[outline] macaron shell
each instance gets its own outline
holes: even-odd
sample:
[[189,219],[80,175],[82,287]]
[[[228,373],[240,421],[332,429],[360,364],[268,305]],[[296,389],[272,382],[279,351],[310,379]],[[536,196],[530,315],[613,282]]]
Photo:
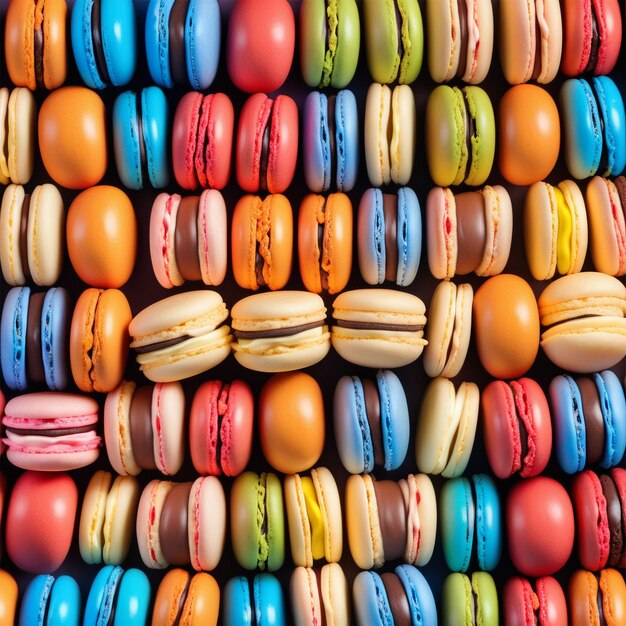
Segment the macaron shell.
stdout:
[[416,135],[415,119],[416,118],[414,93],[408,85],[397,85],[392,92],[391,112],[392,120],[392,132],[391,141],[389,146],[392,181],[399,185],[407,185],[412,175],[415,149]]
[[152,431],[154,435],[153,448],[157,469],[166,475],[176,475],[184,462],[185,444],[184,436],[185,414],[185,396],[180,382],[166,382],[164,383],[156,383],[153,388],[151,413],[152,417]]
[[602,121],[603,136],[607,162],[605,170],[598,173],[605,175],[616,175],[622,173],[626,164],[626,115],[622,96],[618,88],[612,79],[606,76],[591,78],[596,95],[599,111]]
[[330,563],[340,561],[343,549],[342,512],[340,497],[335,480],[331,471],[325,467],[319,467],[310,471],[321,512],[325,532],[324,537],[324,548],[326,560]]
[[25,184],[29,182],[34,168],[35,146],[35,131],[37,112],[35,100],[31,91],[23,87],[16,87],[11,92],[8,103],[8,168],[11,181],[16,184]]
[[563,180],[558,186],[570,210],[571,218],[573,223],[572,230],[570,256],[570,262],[566,272],[567,274],[580,272],[582,270],[587,251],[588,241],[588,228],[587,211],[582,193],[578,185],[570,180]]
[[161,513],[166,496],[175,484],[168,481],[152,480],[144,488],[139,501],[136,519],[136,531],[137,543],[141,558],[146,567],[153,569],[164,569],[169,565],[163,554],[160,541],[159,530]]
[[366,100],[364,130],[365,158],[369,181],[375,187],[391,183],[391,158],[389,152],[388,128],[390,124],[392,92],[388,86],[373,82],[368,89]]
[[389,623],[388,618],[392,616],[387,593],[380,575],[375,572],[365,571],[361,571],[356,576],[353,583],[352,594],[356,623],[360,626],[384,626]]
[[139,95],[130,90],[119,95],[116,99],[113,106],[113,142],[117,173],[124,186],[131,189],[141,189],[146,182],[142,177],[143,167],[141,157],[141,146],[145,145],[143,131],[139,126],[139,121],[137,113],[137,100]]
[[385,461],[384,466],[387,471],[398,469],[404,461],[408,449],[410,426],[409,411],[404,390],[398,377],[390,370],[379,370],[376,375],[377,386],[380,400],[381,422],[381,428],[383,439],[383,446],[385,453]]
[[204,1],[196,0],[191,0],[187,10],[185,40],[185,57],[187,65],[187,72],[189,83],[193,89],[204,90],[212,84],[217,72],[220,54],[221,38],[221,15],[219,3],[215,0]]
[[491,186],[487,185],[482,190],[487,227],[486,232],[486,243],[482,262],[474,272],[479,276],[494,276],[503,272],[508,262],[512,243],[513,225],[513,210],[510,196],[505,187],[498,185]]
[[503,534],[501,529],[502,523],[500,500],[495,482],[488,474],[477,474],[472,476],[475,494],[476,516],[476,546],[478,566],[481,570],[491,571],[497,567],[502,553]]
[[26,390],[28,385],[26,365],[26,352],[28,305],[30,298],[30,287],[13,287],[7,294],[3,304],[0,325],[0,336],[2,376],[8,388],[22,391]]
[[400,580],[405,590],[410,606],[412,614],[412,618],[417,624],[421,621],[425,624],[437,624],[437,609],[432,591],[426,579],[418,569],[407,565],[400,565],[394,570]]
[[151,588],[149,580],[144,572],[135,568],[130,568],[124,573],[120,582],[115,605],[115,611],[114,626],[125,624],[129,626],[140,626],[147,623],[150,607],[151,609]]
[[140,492],[139,485],[136,479],[131,476],[117,476],[113,482],[107,498],[105,524],[103,530],[103,536],[104,540],[102,554],[104,563],[117,565],[123,562],[128,554],[133,536],[134,524]]
[[[0,623],[4,626],[9,626],[14,623],[18,597],[18,587],[16,581],[10,573],[4,570],[0,570],[0,600]],[[23,598],[22,603],[25,607],[26,602]]]
[[200,197],[200,202],[198,212],[198,244],[202,279],[205,285],[212,286],[220,285],[225,278],[227,267],[227,219],[225,202],[221,193],[216,190],[205,190]]
[[297,626],[313,625],[323,620],[321,595],[318,586],[317,578],[315,573],[312,569],[299,566],[294,569],[290,579],[290,593],[294,623]]
[[184,281],[177,264],[174,239],[176,220],[181,198],[178,194],[171,194],[161,193],[156,198],[152,206],[150,217],[150,235],[149,239],[150,245],[150,255],[153,269],[156,279],[162,287],[169,288],[182,285]]
[[80,619],[82,604],[80,589],[75,579],[66,575],[57,577],[52,586],[48,600],[46,620],[46,624],[78,624]]
[[8,151],[7,130],[8,103],[10,91],[8,87],[2,87],[0,90],[0,120],[3,122],[0,125],[0,150],[0,184],[5,185],[10,183],[8,164]]
[[537,579],[535,584],[536,592],[528,579],[517,576],[507,580],[504,586],[503,595],[503,603],[505,622],[511,626],[526,626],[529,622],[530,616],[536,613],[535,606],[543,618],[545,626],[567,626],[567,606],[564,593],[559,583],[553,577],[544,577]]
[[21,214],[25,196],[24,188],[20,185],[9,184],[4,191],[0,208],[0,235],[5,243],[0,250],[0,261],[3,278],[9,285],[14,286],[24,285],[26,281],[20,250],[20,232]]
[[590,623],[601,623],[598,602],[601,593],[602,600],[602,614],[608,626],[618,626],[626,617],[626,586],[621,575],[617,570],[608,568],[601,571],[599,577],[594,573],[584,570],[576,570],[570,579],[568,587],[568,605],[571,626],[582,626]]
[[426,213],[428,263],[432,275],[438,279],[452,278],[455,274],[458,254],[456,207],[454,196],[450,188],[435,187],[430,190],[427,198]]
[[495,153],[496,133],[494,111],[489,96],[481,87],[470,86],[463,88],[468,111],[472,119],[471,125],[475,128],[469,143],[471,158],[470,170],[465,174],[465,181],[468,185],[477,186],[484,184],[491,173]]
[[623,458],[626,447],[626,402],[622,385],[614,372],[607,370],[593,376],[605,410],[603,412],[605,427],[605,452],[599,464],[606,469],[618,465]]
[[[328,103],[327,96],[320,92],[312,92],[305,98],[303,116],[303,160],[305,181],[310,190],[318,193],[329,189],[332,181],[331,160],[331,139],[329,135]],[[325,6],[313,0],[313,2],[303,3],[300,15],[308,12],[316,4],[321,7]]]
[[103,528],[105,520],[106,501],[112,482],[112,475],[108,472],[100,470],[94,473],[88,484],[83,500],[79,526],[79,545],[81,556],[87,564],[96,564],[102,562],[102,552]]
[[170,177],[167,151],[168,147],[169,126],[168,121],[169,113],[167,100],[163,91],[155,86],[150,86],[141,90],[139,96],[141,100],[142,118],[141,139],[145,142],[146,164],[149,180],[143,182],[146,186],[148,182],[155,188],[162,188],[168,185]]
[[460,26],[458,2],[454,1],[447,3],[438,2],[426,4],[426,18],[428,30],[428,63],[430,75],[435,83],[449,82],[456,74],[460,63],[465,64],[466,59],[460,59],[462,30]]
[[453,571],[467,571],[473,551],[473,545],[475,540],[476,504],[473,497],[470,482],[466,477],[447,481],[442,488],[439,503],[440,518],[442,522],[441,530],[443,551],[447,566]]
[[526,194],[524,206],[524,237],[527,259],[532,276],[538,280],[546,280],[553,277],[556,271],[557,259],[557,245],[558,225],[557,200],[552,186],[542,181],[538,181],[531,186]]
[[433,484],[428,474],[423,474],[408,475],[407,480],[401,480],[400,485],[406,504],[408,501],[407,530],[407,544],[404,560],[418,567],[426,566],[431,560],[434,550],[437,533],[437,503]]
[[173,87],[173,81],[169,61],[169,34],[165,29],[160,29],[161,24],[168,23],[174,0],[150,0],[147,9],[145,27],[145,45],[148,68],[154,82],[164,87]]

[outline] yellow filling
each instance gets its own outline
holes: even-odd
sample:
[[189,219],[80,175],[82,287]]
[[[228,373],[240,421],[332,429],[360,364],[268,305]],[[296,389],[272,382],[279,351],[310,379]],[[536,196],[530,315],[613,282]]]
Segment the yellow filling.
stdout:
[[311,544],[313,559],[316,560],[324,558],[324,533],[322,513],[320,508],[312,479],[309,477],[302,477],[301,482],[302,490],[304,495],[307,513],[311,530]]
[[570,268],[572,252],[572,248],[571,244],[572,238],[572,215],[562,192],[559,188],[555,187],[553,188],[556,199],[558,222],[557,245],[557,267],[559,274],[563,275],[568,273]]

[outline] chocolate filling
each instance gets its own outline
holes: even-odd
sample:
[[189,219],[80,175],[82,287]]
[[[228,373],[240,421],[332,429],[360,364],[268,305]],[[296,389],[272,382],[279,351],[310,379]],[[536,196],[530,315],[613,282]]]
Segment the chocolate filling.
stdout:
[[160,541],[165,560],[172,565],[183,566],[189,564],[190,560],[188,533],[188,506],[192,483],[186,482],[174,485],[166,496],[161,513],[159,533]]
[[610,474],[604,474],[599,477],[604,495],[607,502],[607,514],[610,533],[610,547],[609,556],[607,564],[610,567],[619,567],[621,562],[624,557],[625,543],[625,530],[623,526],[623,513],[617,485]]
[[336,162],[337,158],[336,151],[336,122],[335,118],[336,96],[333,95],[328,97],[327,102],[328,102],[327,109],[329,140],[329,146],[331,161],[331,166],[330,170],[331,174],[336,171]]
[[251,339],[268,338],[289,336],[315,328],[322,327],[324,324],[324,320],[318,320],[313,322],[291,327],[285,327],[255,331],[248,331],[234,330],[233,332],[236,337],[240,339]]
[[262,144],[259,167],[260,177],[260,187],[263,191],[267,191],[267,173],[270,145],[270,139],[273,115],[273,109],[276,103],[271,99],[271,107],[267,122],[263,132]]
[[465,0],[458,0],[459,28],[458,40],[460,41],[460,51],[459,62],[456,74],[456,78],[461,78],[465,73],[468,65],[467,61],[468,41],[467,5]]
[[[35,28],[34,33],[34,64],[36,83],[37,87],[44,87],[44,66],[43,61],[44,53],[43,55],[44,43],[43,20],[39,28]],[[42,8],[45,16],[45,2]]]
[[27,436],[58,437],[89,432],[95,430],[95,425],[88,425],[73,427],[53,429],[32,429],[7,426],[4,430],[20,435]]
[[380,398],[376,384],[367,378],[362,381],[367,418],[370,429],[371,438],[374,456],[374,461],[376,465],[384,465],[385,458],[382,438]]
[[31,278],[28,257],[28,224],[31,196],[26,193],[22,206],[20,224],[20,247],[19,245],[20,258],[24,275],[26,279],[26,282],[30,282]]
[[406,547],[407,535],[406,521],[407,513],[401,488],[397,482],[389,480],[373,481],[377,504],[380,525],[383,543],[384,557],[386,561],[393,561],[403,556]]
[[181,621],[184,611],[186,602],[189,592],[190,585],[192,580],[191,576],[187,575],[185,580],[185,584],[180,594],[178,608],[176,616],[172,626],[180,626]]
[[383,194],[383,208],[385,224],[385,278],[389,281],[396,282],[397,278],[398,260],[397,220],[397,195],[391,194]]
[[386,591],[394,626],[412,626],[412,619],[410,607],[404,587],[397,575],[395,573],[387,572],[380,575]]
[[154,436],[152,424],[152,397],[154,386],[149,385],[136,388],[132,398],[129,412],[130,432],[133,454],[138,465],[143,469],[157,469],[154,453]]
[[190,338],[189,335],[182,335],[182,336],[167,340],[143,346],[139,346],[134,349],[138,354],[142,354],[167,348],[176,345],[185,341]]
[[175,248],[176,262],[180,272],[185,280],[200,281],[202,277],[198,248],[198,225],[197,227],[199,202],[200,198],[197,196],[184,196],[180,202],[177,214],[175,233]]
[[42,355],[41,332],[41,321],[43,305],[45,293],[36,293],[31,295],[28,306],[28,317],[26,333],[26,358],[28,379],[35,384],[45,383],[45,373]]
[[475,271],[480,265],[483,259],[486,242],[485,207],[483,194],[472,191],[458,194],[455,197],[457,230],[458,254],[457,258],[456,273],[460,275],[468,274]]
[[175,0],[169,15],[169,62],[173,81],[177,84],[184,85],[188,84],[186,60],[185,33],[187,16],[190,0]]
[[92,7],[91,18],[91,31],[94,55],[98,72],[103,82],[108,83],[109,81],[109,74],[103,47],[103,43],[101,33],[101,0],[94,0]]
[[402,332],[417,332],[423,330],[424,326],[423,324],[410,325],[377,323],[373,322],[363,322],[351,320],[342,320],[340,319],[336,321],[337,326],[354,329],[391,331]]
[[605,438],[605,429],[604,420],[597,387],[595,383],[588,377],[581,377],[576,382],[579,388],[582,400],[583,414],[586,430],[586,464],[590,465],[598,463],[602,458],[604,454]]
[[141,92],[135,95],[137,126],[137,141],[140,155],[141,179],[142,184],[147,184],[150,179],[149,178],[143,128],[143,122],[142,99]]
[[590,53],[587,65],[584,72],[593,72],[597,63],[600,40],[597,17],[595,7],[595,3],[591,0],[590,5],[592,24],[592,32]]
[[466,180],[472,168],[473,158],[473,150],[471,141],[475,134],[475,121],[472,115],[469,107],[469,103],[465,89],[462,90],[465,110],[465,136],[468,153],[465,175]]
[[[324,254],[324,238],[326,226],[326,217],[323,223],[318,223],[317,236],[317,243],[320,254],[320,279],[322,290],[327,291],[329,287],[329,274],[324,268],[322,262]],[[324,197],[321,210],[325,213],[327,201]]]

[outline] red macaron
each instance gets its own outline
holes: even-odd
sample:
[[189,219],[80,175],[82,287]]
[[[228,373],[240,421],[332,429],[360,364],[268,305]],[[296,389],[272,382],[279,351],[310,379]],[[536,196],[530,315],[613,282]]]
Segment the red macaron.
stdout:
[[564,592],[560,585],[552,576],[538,578],[535,582],[535,589],[529,580],[521,577],[513,577],[505,583],[503,593],[504,623],[508,626],[568,626],[567,605]]

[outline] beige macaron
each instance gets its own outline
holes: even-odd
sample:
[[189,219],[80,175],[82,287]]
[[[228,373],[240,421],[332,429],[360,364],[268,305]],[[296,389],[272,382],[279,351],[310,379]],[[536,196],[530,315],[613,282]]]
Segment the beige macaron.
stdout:
[[35,100],[32,92],[24,87],[16,87],[10,92],[7,87],[0,89],[0,184],[6,184],[10,182],[17,184],[27,184],[31,178],[34,166],[37,111]]

